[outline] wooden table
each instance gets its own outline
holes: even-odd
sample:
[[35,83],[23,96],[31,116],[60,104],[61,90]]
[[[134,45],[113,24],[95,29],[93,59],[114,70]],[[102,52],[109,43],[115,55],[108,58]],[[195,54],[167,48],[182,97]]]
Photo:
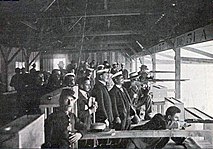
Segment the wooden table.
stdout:
[[130,130],[118,131],[112,130],[108,132],[89,132],[83,136],[82,140],[89,139],[106,139],[111,138],[109,139],[118,138],[135,138],[152,137],[202,137],[207,134],[211,134],[211,137],[213,132],[210,130],[142,130],[144,131],[138,130]]

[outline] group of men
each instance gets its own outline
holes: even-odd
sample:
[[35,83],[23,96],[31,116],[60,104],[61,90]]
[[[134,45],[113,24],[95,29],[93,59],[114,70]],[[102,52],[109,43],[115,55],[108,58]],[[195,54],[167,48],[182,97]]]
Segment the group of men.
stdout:
[[[71,88],[77,84],[79,85],[78,100],[74,96],[74,92],[68,88],[63,89],[59,101],[60,107],[45,122],[45,133],[47,144],[52,144],[46,147],[69,147],[74,142],[79,140],[82,136],[84,132],[90,130],[90,126],[92,123],[92,114],[96,112],[95,117],[96,122],[105,123],[108,128],[119,130],[129,130],[132,123],[138,123],[143,118],[150,121],[147,125],[151,126],[149,123],[155,123],[157,122],[163,125],[158,129],[166,129],[170,122],[176,120],[173,118],[175,114],[181,112],[175,107],[167,111],[166,116],[158,115],[151,118],[152,107],[150,88],[148,80],[153,78],[148,76],[148,69],[146,65],[142,65],[139,72],[128,73],[123,64],[122,65],[121,69],[118,69],[118,63],[113,63],[112,68],[106,60],[103,65],[99,65],[96,69],[90,67],[86,65],[77,71],[77,69],[73,67],[68,67],[73,69],[66,70],[62,68],[65,67],[61,61],[59,64],[59,69],[53,70],[46,84],[44,81],[44,76],[41,72],[33,71],[34,79],[36,82],[36,95],[41,91],[49,92],[61,87],[67,87]],[[127,146],[131,148],[133,147],[137,148],[139,146],[144,144],[137,140],[126,140],[116,139],[111,142],[114,147],[120,147],[124,148]],[[70,113],[73,107],[73,103],[77,101],[78,113],[77,117]],[[141,114],[141,107],[145,104],[145,113],[144,118]],[[102,147],[108,142],[101,140],[99,146]],[[151,141],[151,145],[156,144],[163,146],[158,139],[158,143]],[[151,128],[145,126],[143,127],[133,128],[138,129]],[[76,129],[75,134],[71,131]],[[14,86],[11,79],[11,86]],[[39,102],[39,96],[36,96],[36,97]],[[33,104],[39,105],[39,103],[32,103]],[[150,147],[149,142],[146,146]],[[90,101],[95,98],[95,100]]]

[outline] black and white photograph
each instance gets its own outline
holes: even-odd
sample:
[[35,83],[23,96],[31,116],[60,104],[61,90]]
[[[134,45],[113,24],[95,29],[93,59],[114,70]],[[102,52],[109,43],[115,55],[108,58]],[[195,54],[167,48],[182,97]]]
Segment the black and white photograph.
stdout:
[[85,149],[94,148],[117,149],[115,148],[131,149],[213,149],[213,4],[213,0],[0,0],[0,148],[68,148],[75,149],[80,148]]

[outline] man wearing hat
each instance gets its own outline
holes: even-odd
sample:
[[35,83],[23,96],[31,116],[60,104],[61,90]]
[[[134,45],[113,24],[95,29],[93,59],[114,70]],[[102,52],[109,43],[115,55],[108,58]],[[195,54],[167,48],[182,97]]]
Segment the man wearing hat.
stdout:
[[148,70],[149,70],[147,66],[143,64],[142,64],[140,68],[140,72],[139,70],[138,74],[141,75],[141,73],[146,72]]
[[124,68],[126,66],[124,65],[126,64],[122,63],[120,64],[121,68],[119,71],[123,71],[122,72],[124,79],[128,79],[128,70]]
[[[139,96],[139,92],[141,87],[139,80],[138,82],[138,78],[139,76],[137,72],[134,72],[130,73],[130,75],[129,80],[130,78],[129,87],[128,85],[127,90],[129,94],[132,101],[132,103],[134,106],[135,108],[137,105],[138,100]],[[138,115],[140,114],[138,113],[137,113]]]
[[71,87],[75,86],[75,74],[73,73],[68,73],[64,76],[63,83],[63,87]]
[[149,120],[151,117],[150,118],[150,114],[152,111],[152,105],[151,98],[149,98],[149,97],[144,91],[142,87],[143,87],[143,84],[142,83],[138,81],[138,76],[140,76],[136,73],[138,72],[134,72],[130,74],[131,85],[130,86],[128,90],[134,106],[136,110],[138,116],[139,115],[140,117],[141,113],[141,108],[144,104],[145,106],[145,114],[144,118],[145,120]]
[[106,123],[107,126],[110,127],[112,126],[113,120],[112,105],[110,96],[108,91],[106,85],[109,80],[109,69],[103,69],[105,68],[97,70],[96,84],[95,84],[93,89],[91,93],[91,96],[95,97],[98,104],[98,108],[96,114],[96,122],[99,122]]
[[149,70],[147,66],[145,65],[141,65],[140,70],[138,73],[139,75],[140,81],[142,81],[144,83],[148,83],[148,79],[153,79],[152,75],[151,77],[148,71]]
[[[98,104],[98,107],[96,111],[96,116],[95,118],[96,122],[105,123],[108,128],[112,128],[113,120],[112,105],[110,96],[106,86],[108,81],[109,81],[109,69],[105,69],[104,67],[100,66],[98,66],[98,69],[96,73],[96,82],[94,87],[91,93],[91,96],[94,97]],[[108,142],[108,140],[98,140],[99,144],[100,147],[104,147]]]
[[114,74],[118,72],[118,63],[116,62],[115,61],[112,65],[111,73]]
[[[140,69],[141,67],[141,69],[138,74],[139,74],[139,79],[141,83],[141,94],[140,105],[143,105],[143,101],[145,101],[149,104],[144,104],[146,105],[145,118],[145,119],[149,120],[147,119],[151,119],[150,115],[151,111],[151,105],[152,93],[150,93],[150,86],[149,79],[153,79],[153,77],[148,75],[150,74],[147,71],[148,69],[146,65],[141,65]],[[150,101],[150,105],[149,103]]]
[[[121,71],[119,71],[112,76],[112,78],[115,84],[109,93],[112,101],[112,108],[114,119],[114,125],[113,125],[116,130],[127,130],[130,128],[131,120],[131,116],[133,116],[135,115],[135,111],[132,105],[130,97],[126,89],[122,86],[124,83],[124,79]],[[122,145],[124,142],[119,139],[117,143],[118,147],[123,147]]]
[[89,79],[90,81],[91,88],[92,90],[95,84],[94,71],[94,69],[92,68],[87,67],[85,73],[85,77]]

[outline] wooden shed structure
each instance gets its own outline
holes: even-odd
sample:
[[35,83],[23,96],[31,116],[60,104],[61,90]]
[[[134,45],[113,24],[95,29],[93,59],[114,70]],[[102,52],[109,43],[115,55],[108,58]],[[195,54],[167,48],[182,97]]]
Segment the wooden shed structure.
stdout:
[[[165,81],[160,85],[169,86],[167,91],[174,97],[190,107],[198,107],[202,111],[206,112],[213,117],[213,111],[211,106],[213,102],[213,88],[211,84],[213,71],[213,4],[212,0],[0,0],[0,95],[0,105],[4,107],[0,114],[0,118],[4,117],[4,112],[8,110],[5,106],[11,106],[12,101],[8,102],[8,97],[3,99],[3,96],[9,96],[14,89],[9,85],[11,78],[14,74],[15,68],[25,68],[28,72],[34,63],[36,64],[36,69],[49,72],[58,67],[58,62],[63,61],[66,65],[75,61],[78,65],[83,61],[91,62],[94,59],[96,64],[102,64],[105,60],[112,64],[113,62],[124,63],[126,68],[131,72],[138,71],[141,64],[146,64],[153,73],[153,76],[157,79],[169,79]],[[189,82],[186,81],[182,83],[181,79],[189,79]]]

